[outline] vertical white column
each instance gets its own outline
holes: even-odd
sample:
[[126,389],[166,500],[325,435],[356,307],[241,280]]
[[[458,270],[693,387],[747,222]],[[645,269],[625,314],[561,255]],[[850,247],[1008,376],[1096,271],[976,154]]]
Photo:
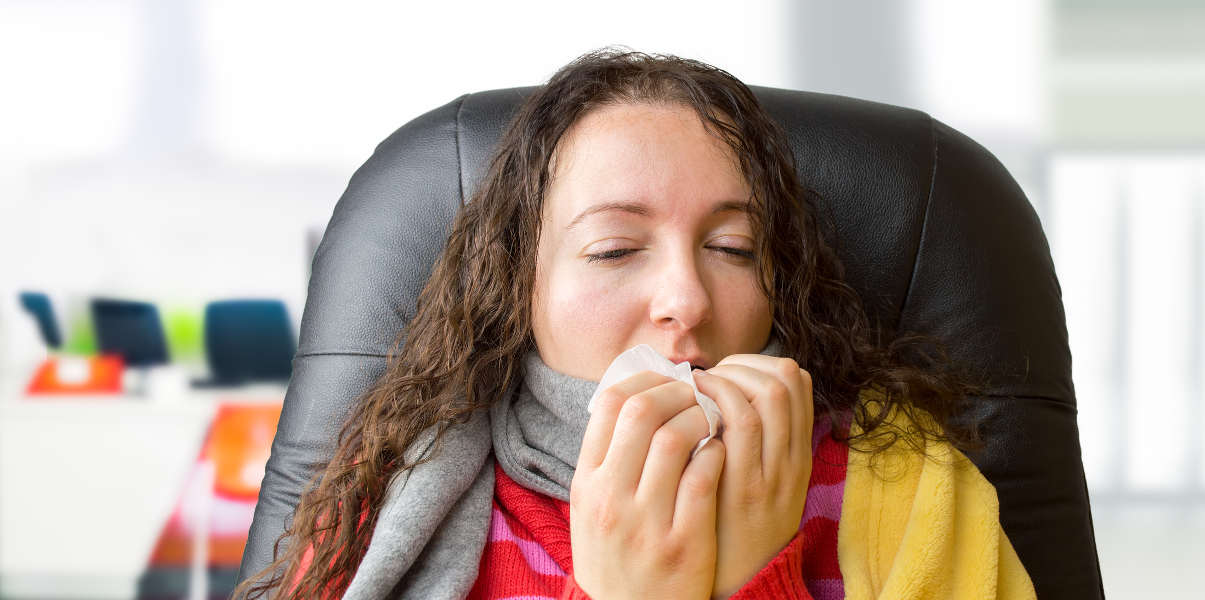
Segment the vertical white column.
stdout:
[[208,588],[208,568],[209,558],[208,554],[213,504],[213,493],[216,474],[216,467],[212,461],[204,460],[197,464],[198,473],[189,492],[192,505],[191,523],[193,528],[192,548],[189,575],[188,600],[207,600]]
[[1127,403],[1125,414],[1130,446],[1125,466],[1127,484],[1138,492],[1183,492],[1186,478],[1188,431],[1194,424],[1188,422],[1192,375],[1194,316],[1201,307],[1193,305],[1193,259],[1195,248],[1192,219],[1193,183],[1189,159],[1159,157],[1139,160],[1127,171],[1127,217],[1129,225],[1128,294],[1129,321],[1126,352],[1129,375],[1125,388]]
[[1092,490],[1110,489],[1120,485],[1120,465],[1125,443],[1121,417],[1123,368],[1120,349],[1120,295],[1123,273],[1118,267],[1123,258],[1120,185],[1121,177],[1117,170],[1118,161],[1089,157],[1060,157],[1053,160],[1050,175],[1052,210],[1047,229],[1057,276],[1062,287],[1079,413],[1078,419],[1086,478]]
[[1194,337],[1191,394],[1189,401],[1191,420],[1188,424],[1189,430],[1190,473],[1188,482],[1192,493],[1199,495],[1205,494],[1205,156],[1200,156],[1192,164],[1193,235],[1195,244],[1194,267],[1194,293],[1192,299],[1194,315],[1193,332]]

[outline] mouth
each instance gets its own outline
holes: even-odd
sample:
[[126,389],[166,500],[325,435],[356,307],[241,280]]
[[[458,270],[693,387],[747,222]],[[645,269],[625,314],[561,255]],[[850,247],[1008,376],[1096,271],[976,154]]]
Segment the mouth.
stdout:
[[682,362],[688,362],[692,370],[696,368],[706,370],[712,367],[711,365],[701,359],[675,359],[671,358],[670,360],[675,364],[679,364]]
[[[697,368],[705,370],[709,369],[714,366],[714,362],[709,359],[700,348],[696,347],[689,350],[680,350],[681,353],[667,352],[662,355],[676,365],[687,362],[692,370]],[[679,344],[672,344],[670,348]]]

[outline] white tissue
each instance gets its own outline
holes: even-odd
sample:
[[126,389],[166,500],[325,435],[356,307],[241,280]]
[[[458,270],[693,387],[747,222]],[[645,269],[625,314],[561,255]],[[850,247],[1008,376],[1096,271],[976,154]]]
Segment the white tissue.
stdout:
[[711,439],[718,437],[722,433],[723,427],[720,410],[714,400],[699,391],[693,377],[690,363],[686,361],[676,364],[663,356],[646,344],[640,344],[618,355],[604,373],[596,389],[587,406],[588,412],[592,413],[595,402],[602,392],[611,386],[641,371],[650,371],[688,383],[694,390],[696,402],[703,410],[709,426],[709,434],[700,440],[691,452],[691,458]]

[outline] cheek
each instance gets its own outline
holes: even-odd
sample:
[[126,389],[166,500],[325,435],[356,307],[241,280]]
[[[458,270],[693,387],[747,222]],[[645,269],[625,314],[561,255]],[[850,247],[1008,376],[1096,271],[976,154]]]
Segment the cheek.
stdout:
[[730,281],[725,285],[714,286],[717,309],[716,318],[724,322],[723,329],[734,333],[751,334],[756,335],[758,330],[765,329],[772,320],[772,315],[768,299],[763,293],[755,276],[748,273],[743,273],[740,284],[735,285]]
[[638,296],[631,288],[618,285],[604,277],[581,276],[565,272],[549,282],[544,291],[547,295],[546,313],[546,324],[551,335],[570,345],[588,341],[593,344],[605,344],[609,336],[619,337],[625,323],[638,316]]
[[639,304],[639,295],[629,286],[622,285],[610,278],[577,274],[567,270],[554,274],[543,283],[537,282],[536,338],[542,357],[547,365],[560,372],[587,379],[597,380],[613,358],[627,347],[633,330],[638,327],[643,316]]

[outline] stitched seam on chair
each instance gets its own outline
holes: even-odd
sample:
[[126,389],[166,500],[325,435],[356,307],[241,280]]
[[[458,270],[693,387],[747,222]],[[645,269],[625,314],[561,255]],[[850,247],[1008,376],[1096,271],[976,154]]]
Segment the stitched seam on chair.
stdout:
[[1078,409],[1078,406],[1063,398],[1053,396],[1037,394],[984,394],[973,396],[976,398],[980,398],[1001,400],[1006,399],[1034,401],[1050,403],[1066,408]]
[[[934,119],[929,115],[929,127],[932,149],[932,163],[929,189],[924,208],[922,225],[917,243],[913,261],[913,267],[905,297],[900,309],[900,321],[906,312],[910,301],[912,292],[918,276],[920,257],[925,240],[935,187],[939,156],[938,144]],[[897,330],[901,324],[897,322]]]
[[385,358],[388,356],[383,354],[364,352],[333,351],[335,352],[313,352],[297,353],[294,358],[314,357],[323,356],[355,356],[368,357]]
[[456,111],[455,118],[455,133],[454,137],[458,168],[458,191],[460,204],[463,209],[465,204],[464,191],[465,187],[464,182],[464,173],[463,160],[461,152],[461,115],[464,105],[465,100],[470,94],[464,94],[459,100]]

